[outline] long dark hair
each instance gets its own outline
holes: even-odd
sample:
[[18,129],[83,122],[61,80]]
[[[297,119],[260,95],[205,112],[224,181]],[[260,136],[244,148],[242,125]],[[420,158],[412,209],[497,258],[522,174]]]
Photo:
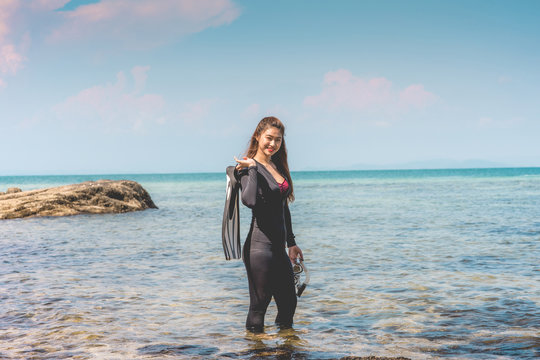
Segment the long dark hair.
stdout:
[[280,172],[285,176],[290,188],[290,192],[287,198],[289,202],[294,201],[293,183],[290,174],[287,158],[287,151],[285,141],[285,127],[281,121],[277,117],[270,116],[262,119],[258,124],[250,140],[248,148],[245,157],[252,158],[256,155],[258,148],[258,141],[257,139],[270,125],[280,130],[282,136],[282,140],[280,148],[276,153],[271,156],[271,160],[276,166],[279,172]]

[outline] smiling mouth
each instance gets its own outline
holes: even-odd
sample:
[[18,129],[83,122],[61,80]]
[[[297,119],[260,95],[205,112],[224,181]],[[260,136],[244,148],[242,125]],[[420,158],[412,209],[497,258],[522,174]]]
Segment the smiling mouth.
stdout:
[[267,149],[269,152],[273,152],[275,150],[272,148],[267,148]]

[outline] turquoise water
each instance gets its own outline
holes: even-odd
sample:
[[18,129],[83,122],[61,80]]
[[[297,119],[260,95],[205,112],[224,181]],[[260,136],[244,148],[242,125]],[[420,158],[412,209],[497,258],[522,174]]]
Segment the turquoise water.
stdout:
[[[241,261],[225,261],[221,244],[221,221],[225,192],[225,174],[124,175],[0,177],[0,192],[13,185],[27,190],[104,178],[137,180],[148,190],[159,209],[125,214],[8,220],[0,221],[0,358],[62,359],[249,358],[274,357],[304,359],[329,359],[353,355],[404,356],[416,359],[531,359],[540,356],[540,168],[496,169],[312,172],[292,173],[297,200],[291,205],[294,229],[311,273],[311,283],[299,301],[294,330],[279,331],[272,323],[276,308],[272,303],[266,318],[267,327],[265,335],[250,335],[243,330],[248,303],[247,281]],[[242,236],[246,236],[251,214],[242,208]]]

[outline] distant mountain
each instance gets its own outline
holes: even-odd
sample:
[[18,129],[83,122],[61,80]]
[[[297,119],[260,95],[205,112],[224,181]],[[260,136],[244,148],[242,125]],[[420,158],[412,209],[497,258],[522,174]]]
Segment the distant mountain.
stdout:
[[410,162],[398,164],[392,164],[391,167],[395,169],[432,169],[465,168],[488,168],[507,167],[511,167],[511,165],[503,163],[484,160],[478,159],[471,159],[459,161],[460,160],[444,159],[435,159],[431,160]]
[[455,169],[464,168],[489,168],[512,167],[512,165],[503,163],[478,159],[461,160],[443,159],[431,159],[433,160],[418,161],[401,163],[383,164],[381,165],[360,163],[343,166],[327,168],[322,168],[308,167],[301,169],[305,171],[330,170],[380,170],[403,169],[448,169],[457,168]]

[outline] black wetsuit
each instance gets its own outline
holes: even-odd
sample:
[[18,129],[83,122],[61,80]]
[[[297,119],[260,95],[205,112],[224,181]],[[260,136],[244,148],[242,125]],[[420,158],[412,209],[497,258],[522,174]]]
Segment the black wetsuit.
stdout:
[[289,247],[296,245],[292,230],[290,213],[287,203],[287,197],[291,191],[289,187],[285,192],[280,192],[280,186],[269,171],[261,164],[257,162],[256,166],[239,171],[242,192],[241,197],[243,204],[252,209],[252,219],[249,233],[246,240],[243,251],[243,257],[248,276],[250,299],[250,305],[245,327],[253,331],[262,331],[264,326],[264,317],[272,295],[279,310],[275,321],[281,328],[291,327],[297,302],[292,266],[285,249],[285,243]]

